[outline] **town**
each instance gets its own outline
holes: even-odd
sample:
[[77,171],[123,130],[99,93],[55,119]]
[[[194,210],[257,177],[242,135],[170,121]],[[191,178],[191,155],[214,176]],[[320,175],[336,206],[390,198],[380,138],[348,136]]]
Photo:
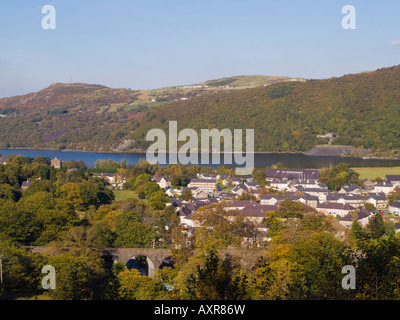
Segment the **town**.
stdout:
[[[372,216],[379,214],[386,220],[393,222],[396,232],[400,232],[400,201],[393,201],[392,193],[400,192],[400,175],[387,175],[383,181],[376,181],[364,179],[361,185],[352,184],[343,186],[337,191],[330,190],[326,184],[321,182],[320,170],[304,169],[270,168],[265,171],[265,180],[262,187],[253,176],[237,176],[225,174],[197,172],[195,177],[188,180],[186,186],[179,186],[173,185],[173,175],[169,174],[160,176],[150,175],[150,181],[158,185],[159,189],[165,193],[169,200],[165,202],[165,206],[174,208],[181,228],[188,235],[192,234],[200,226],[198,221],[194,218],[198,209],[211,205],[221,204],[226,211],[232,213],[232,220],[235,215],[240,214],[256,225],[259,233],[263,235],[263,240],[268,241],[268,229],[265,225],[265,213],[278,210],[280,202],[287,200],[301,203],[325,215],[335,217],[343,227],[350,228],[355,219],[362,226],[366,226]],[[104,180],[109,188],[116,192],[129,188],[125,173],[97,172],[92,175]],[[62,169],[62,160],[55,158],[50,161],[52,167]],[[33,182],[28,180],[21,183],[21,190],[25,191]],[[78,168],[67,168],[66,173],[73,173]],[[0,164],[6,164],[6,158],[0,157]],[[111,161],[102,161],[109,164]]]
[[[343,299],[357,295],[360,291],[349,292],[341,283],[343,266],[357,266],[357,283],[364,297],[368,297],[372,268],[363,269],[363,263],[374,264],[383,249],[388,257],[396,254],[400,227],[400,175],[389,174],[372,180],[363,178],[346,163],[323,169],[288,168],[280,162],[264,168],[257,167],[250,176],[235,176],[235,169],[224,165],[217,168],[177,164],[162,166],[140,159],[137,164],[129,164],[125,161],[97,160],[93,168],[88,168],[82,160],[65,161],[61,159],[39,156],[32,158],[15,155],[0,156],[0,263],[4,268],[4,298],[9,299],[15,295],[24,296],[27,292],[40,299],[68,299],[73,294],[73,299],[196,299],[298,299],[321,299],[327,296]],[[47,266],[57,273],[57,290],[38,286],[44,276],[38,271]],[[290,272],[291,281],[307,281],[307,291],[303,292],[303,286],[292,285],[282,292],[273,288],[286,278],[279,273]],[[370,250],[370,245],[377,249],[373,256],[359,256]],[[379,294],[385,298],[393,291],[389,290]],[[324,284],[328,276],[330,285]],[[30,274],[26,279],[20,274]],[[391,263],[382,265],[389,268]]]
[[[171,176],[166,176],[153,179],[171,198],[171,205],[175,207],[183,227],[192,228],[198,227],[197,222],[192,219],[198,209],[207,205],[215,203],[223,203],[226,210],[238,211],[248,219],[258,223],[260,232],[267,233],[263,222],[266,212],[277,210],[280,202],[286,199],[300,202],[322,213],[336,217],[344,227],[349,228],[353,221],[352,213],[356,212],[358,222],[363,226],[367,224],[371,216],[376,214],[398,216],[400,212],[400,202],[389,203],[388,195],[400,187],[400,175],[388,175],[384,181],[380,183],[365,179],[362,186],[353,185],[345,186],[337,192],[330,191],[326,184],[319,182],[320,174],[319,170],[295,169],[270,169],[265,172],[266,185],[277,195],[266,195],[261,193],[259,184],[251,177],[232,177],[225,174],[220,175],[199,173],[197,178],[191,180],[187,188],[175,189],[171,187]],[[180,199],[180,195],[189,189],[194,198],[187,201]],[[396,230],[400,231],[400,223],[395,223]],[[392,217],[388,219],[392,221],[398,221]],[[246,196],[251,199],[242,201]]]

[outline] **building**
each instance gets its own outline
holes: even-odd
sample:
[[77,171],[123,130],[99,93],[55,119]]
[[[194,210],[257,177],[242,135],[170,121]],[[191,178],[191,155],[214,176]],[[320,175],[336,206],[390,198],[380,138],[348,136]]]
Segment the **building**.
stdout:
[[60,160],[56,157],[52,160],[51,161],[51,166],[52,166],[57,169],[60,169],[62,164],[62,161]]
[[171,176],[169,175],[165,175],[167,176],[159,177],[156,178],[152,181],[154,181],[158,184],[160,188],[164,189],[168,187],[171,187]]
[[347,215],[352,211],[356,210],[356,208],[348,204],[344,203],[337,203],[328,202],[320,204],[319,204],[316,209],[320,212],[324,213],[325,214],[343,217]]
[[300,169],[278,169],[270,168],[265,173],[267,181],[271,181],[275,179],[282,180],[318,180],[320,177],[320,171],[318,170]]
[[28,181],[23,181],[21,187],[22,191],[24,191],[31,185],[31,181],[27,180]]
[[390,204],[388,209],[390,213],[392,213],[396,215],[400,215],[400,202],[395,202],[391,204]]
[[388,183],[391,183],[392,184],[394,188],[398,186],[400,186],[400,175],[386,175],[386,180],[384,180]]
[[194,187],[196,187],[206,192],[215,192],[218,188],[217,180],[215,179],[192,179],[188,185],[189,188]]
[[246,186],[246,185],[242,183],[243,184],[239,184],[234,187],[231,191],[231,192],[236,194],[240,196],[244,193],[248,193],[249,191],[249,190]]
[[394,188],[394,186],[393,184],[386,181],[381,182],[383,183],[376,183],[373,188],[372,191],[372,192],[377,193],[384,193],[387,195],[392,192],[393,192]]
[[347,228],[351,228],[351,226],[356,216],[358,222],[362,227],[366,226],[369,222],[370,217],[372,216],[370,212],[365,208],[358,208],[358,209],[354,216],[350,213],[340,218],[339,219],[339,223],[343,226]]
[[316,208],[317,207],[319,202],[318,197],[309,195],[307,194],[303,194],[305,195],[264,195],[260,197],[260,204],[263,205],[278,205],[281,201],[286,200],[298,201],[310,207]]
[[366,190],[372,190],[375,184],[375,182],[371,180],[367,179],[364,179],[363,181],[363,185]]
[[359,207],[365,203],[370,203],[374,205],[378,209],[382,209],[387,207],[387,196],[383,193],[368,193],[367,195],[363,195],[352,193],[329,193],[327,196],[327,202],[332,202],[348,204],[355,207]]

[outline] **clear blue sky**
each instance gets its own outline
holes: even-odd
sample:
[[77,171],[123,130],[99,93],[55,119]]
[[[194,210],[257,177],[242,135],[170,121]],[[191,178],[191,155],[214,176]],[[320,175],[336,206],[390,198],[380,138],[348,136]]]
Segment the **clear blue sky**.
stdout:
[[[0,97],[16,95],[40,90],[55,82],[80,82],[101,84],[114,88],[119,87],[137,89],[155,88],[183,84],[190,84],[228,76],[250,74],[277,75],[308,78],[326,78],[391,66],[400,64],[400,1],[338,0],[282,0],[278,1],[262,0],[140,0],[14,0],[2,2],[0,8]],[[341,27],[342,7],[349,4],[357,9],[357,30],[345,30]],[[40,24],[44,16],[41,12],[42,7],[49,4],[56,8],[56,30],[44,30]]]

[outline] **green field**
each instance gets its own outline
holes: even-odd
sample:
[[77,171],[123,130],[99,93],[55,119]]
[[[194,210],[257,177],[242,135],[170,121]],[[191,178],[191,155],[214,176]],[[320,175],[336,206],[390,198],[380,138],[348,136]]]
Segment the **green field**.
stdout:
[[363,167],[359,168],[351,168],[360,174],[360,178],[363,179],[367,178],[368,179],[372,180],[380,176],[383,180],[384,179],[386,175],[400,175],[400,167]]
[[138,197],[137,193],[133,191],[125,190],[114,190],[115,200],[118,201],[124,201],[130,198],[134,198],[137,199]]

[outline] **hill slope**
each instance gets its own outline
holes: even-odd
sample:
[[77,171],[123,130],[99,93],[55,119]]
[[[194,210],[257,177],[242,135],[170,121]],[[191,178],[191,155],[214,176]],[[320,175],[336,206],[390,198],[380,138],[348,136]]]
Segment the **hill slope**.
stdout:
[[336,132],[337,138],[330,142],[336,145],[351,145],[359,148],[372,149],[377,156],[380,151],[392,150],[388,155],[397,155],[397,151],[400,147],[400,127],[398,123],[400,116],[400,66],[324,80],[311,80],[304,82],[293,82],[276,84],[272,86],[210,96],[202,96],[186,101],[181,101],[149,111],[142,119],[133,136],[136,141],[136,146],[144,148],[149,144],[143,143],[147,131],[153,128],[161,128],[167,132],[169,120],[178,120],[178,129],[191,128],[198,130],[204,128],[255,129],[255,143],[256,151],[278,151],[303,152],[312,149],[315,145],[327,143],[330,139],[317,137],[328,132]]
[[[252,87],[262,86],[284,81],[298,80],[284,77],[254,76],[239,76],[213,81],[213,85],[203,84],[147,90],[113,89],[103,86],[78,83],[68,84],[55,83],[49,87],[38,92],[20,96],[0,99],[0,148],[43,148],[91,151],[135,151],[135,144],[132,135],[135,129],[139,124],[139,120],[149,109],[161,106],[176,101],[188,101],[197,96],[208,95],[223,92],[232,92]],[[219,82],[231,82],[230,87]]]

